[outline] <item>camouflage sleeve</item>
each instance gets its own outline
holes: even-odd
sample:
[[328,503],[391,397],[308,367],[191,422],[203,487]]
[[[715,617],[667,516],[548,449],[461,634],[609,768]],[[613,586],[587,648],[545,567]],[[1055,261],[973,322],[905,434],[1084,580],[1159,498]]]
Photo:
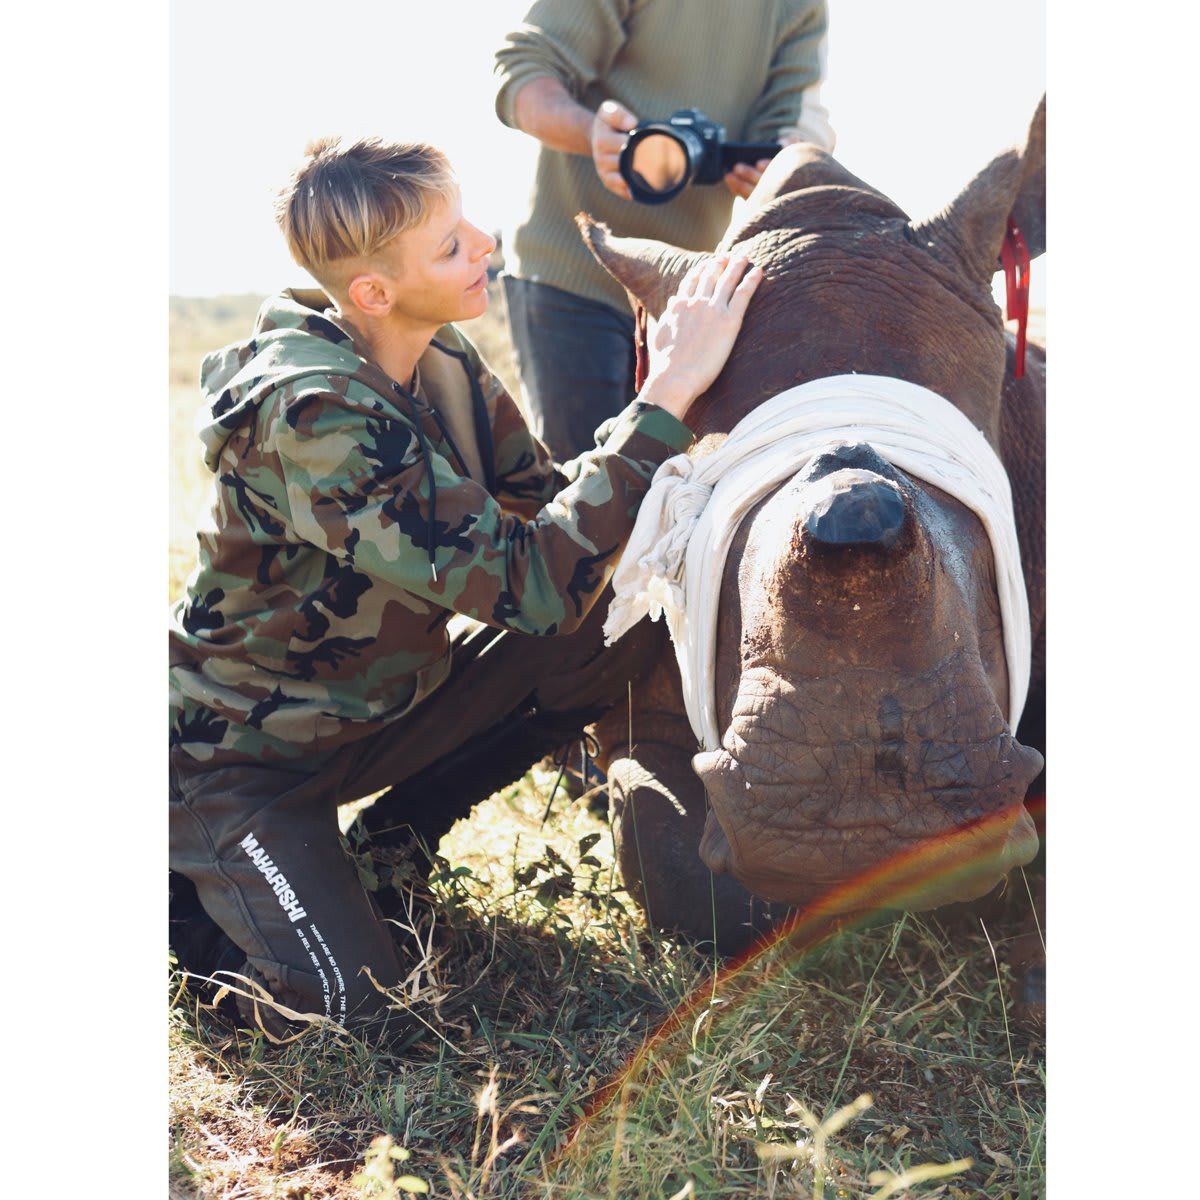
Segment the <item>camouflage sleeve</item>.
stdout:
[[[518,405],[471,344],[460,332],[458,338],[470,356],[485,397],[493,437],[496,486],[495,494],[504,508],[528,517],[534,517],[538,509],[579,477],[591,452],[561,464],[554,461],[549,450],[530,429]],[[595,448],[600,450],[626,414],[622,413],[605,420],[595,432]]]
[[553,460],[550,451],[531,431],[518,406],[503,386],[493,377],[496,387],[488,403],[491,418],[495,463],[496,496],[505,507],[532,518],[539,509],[572,481]]
[[[436,510],[431,503],[429,479],[416,433],[408,422],[355,408],[335,393],[320,393],[286,409],[272,422],[268,443],[279,455],[295,534],[367,574],[444,607],[499,627],[535,634],[569,633],[579,626],[606,583],[629,536],[638,507],[660,462],[690,445],[693,436],[681,422],[659,407],[633,402],[609,434],[604,449],[580,457],[577,478],[528,520],[504,512],[496,499],[475,481],[457,474],[445,458],[431,451]],[[431,571],[427,548],[431,530],[437,577]]]

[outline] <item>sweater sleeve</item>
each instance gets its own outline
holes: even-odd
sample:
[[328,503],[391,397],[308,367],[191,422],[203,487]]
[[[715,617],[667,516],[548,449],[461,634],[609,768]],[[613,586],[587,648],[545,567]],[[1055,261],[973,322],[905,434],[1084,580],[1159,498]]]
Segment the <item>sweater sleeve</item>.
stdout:
[[497,115],[505,125],[516,129],[514,102],[517,93],[527,81],[540,76],[556,77],[577,101],[588,84],[604,77],[626,39],[625,21],[636,0],[536,0],[526,14],[523,22],[509,34],[495,56],[494,71],[498,85],[495,104]]
[[[281,463],[292,526],[299,537],[365,573],[443,607],[493,625],[532,634],[564,634],[578,628],[608,580],[627,541],[641,501],[660,462],[690,445],[692,433],[664,409],[634,401],[626,410],[602,449],[580,457],[577,477],[527,521],[505,511],[483,486],[456,473],[445,457],[432,453],[434,497],[416,433],[408,423],[351,407],[334,393],[323,393],[280,415],[271,435]],[[434,577],[427,552],[431,536],[436,566]]]
[[835,136],[826,110],[820,100],[820,87],[825,71],[828,22],[826,0],[789,0],[782,7],[776,42],[764,89],[750,113],[743,136],[746,141],[773,141],[788,132],[830,151],[834,148]]

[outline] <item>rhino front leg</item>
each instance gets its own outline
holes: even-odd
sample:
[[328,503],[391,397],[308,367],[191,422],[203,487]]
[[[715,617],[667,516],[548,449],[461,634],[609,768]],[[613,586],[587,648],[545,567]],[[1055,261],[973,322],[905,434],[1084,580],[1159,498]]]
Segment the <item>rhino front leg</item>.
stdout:
[[[676,665],[669,651],[641,686],[631,689],[634,718],[630,721],[629,702],[615,706],[595,727],[601,752],[598,761],[608,775],[611,800],[610,814],[619,866],[625,886],[653,926],[729,955],[739,953],[783,916],[787,909],[756,898],[730,876],[715,876],[699,857],[699,846],[705,825],[707,804],[703,786],[690,765],[696,743],[682,711]],[[671,701],[678,693],[678,709]]]
[[688,756],[673,746],[637,745],[635,759],[619,758],[608,767],[612,798],[611,813],[619,867],[626,887],[644,911],[650,923],[664,932],[680,934],[723,955],[737,954],[771,926],[783,913],[755,897],[729,876],[715,876],[701,861],[698,850],[705,823],[705,796],[691,769]]

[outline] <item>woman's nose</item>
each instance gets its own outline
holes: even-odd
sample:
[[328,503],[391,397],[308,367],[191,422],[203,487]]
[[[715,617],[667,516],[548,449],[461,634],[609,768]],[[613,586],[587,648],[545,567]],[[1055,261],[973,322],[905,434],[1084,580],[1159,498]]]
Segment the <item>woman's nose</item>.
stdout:
[[497,243],[495,237],[477,230],[480,235],[479,251],[475,257],[482,258],[489,257],[495,250]]

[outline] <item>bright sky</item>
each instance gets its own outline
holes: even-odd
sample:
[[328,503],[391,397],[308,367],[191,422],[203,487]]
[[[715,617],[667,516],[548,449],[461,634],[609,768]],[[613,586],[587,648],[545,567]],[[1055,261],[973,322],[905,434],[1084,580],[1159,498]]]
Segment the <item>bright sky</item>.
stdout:
[[[442,0],[435,4],[373,0],[344,0],[335,8],[323,0],[288,0],[287,5],[210,0],[202,4],[175,4],[171,11],[171,197],[170,290],[177,295],[267,292],[305,279],[289,258],[271,217],[271,197],[312,136],[328,133],[369,133],[430,141],[447,152],[459,173],[467,216],[486,229],[503,228],[520,213],[532,175],[536,142],[501,125],[493,110],[492,56],[505,31],[521,19],[527,0]],[[1020,139],[1045,85],[1045,0],[830,0],[829,66],[823,97],[838,135],[836,155],[843,164],[919,217],[939,209],[999,150]],[[1034,268],[1032,302],[1040,304],[1045,271]]]

